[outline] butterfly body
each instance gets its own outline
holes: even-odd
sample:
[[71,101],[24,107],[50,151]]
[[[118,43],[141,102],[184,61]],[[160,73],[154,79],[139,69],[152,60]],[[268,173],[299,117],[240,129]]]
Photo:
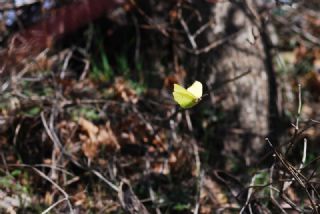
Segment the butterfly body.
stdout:
[[185,109],[190,108],[197,104],[201,99],[202,95],[202,85],[199,81],[195,81],[191,86],[186,89],[183,87],[177,84],[174,84],[174,88],[173,95],[174,99],[181,107]]

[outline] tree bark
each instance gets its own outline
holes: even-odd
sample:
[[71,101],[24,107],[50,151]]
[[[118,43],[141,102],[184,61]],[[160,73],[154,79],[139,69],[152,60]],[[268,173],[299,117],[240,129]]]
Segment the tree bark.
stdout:
[[[277,98],[275,77],[272,65],[268,35],[263,29],[262,22],[252,1],[237,2],[227,1],[218,1],[209,7],[207,2],[202,1],[197,3],[197,8],[201,13],[204,23],[210,20],[214,20],[212,25],[203,34],[197,42],[202,46],[208,46],[213,43],[219,41],[223,41],[222,44],[206,53],[204,53],[190,61],[192,67],[198,71],[196,77],[206,83],[210,96],[210,100],[208,100],[206,105],[201,105],[202,110],[196,112],[213,111],[218,118],[217,123],[212,123],[208,122],[204,132],[208,132],[207,141],[218,146],[213,146],[213,149],[219,148],[219,143],[225,157],[232,157],[232,160],[237,160],[244,161],[247,166],[260,158],[265,148],[265,137],[267,137],[278,115],[276,103]],[[213,151],[213,154],[217,154],[221,151]],[[207,118],[199,116],[204,120]]]

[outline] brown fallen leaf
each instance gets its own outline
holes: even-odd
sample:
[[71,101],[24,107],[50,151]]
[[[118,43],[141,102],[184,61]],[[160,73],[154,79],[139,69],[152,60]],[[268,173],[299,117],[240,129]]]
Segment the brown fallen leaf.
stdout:
[[95,125],[91,122],[83,118],[79,118],[79,124],[81,128],[85,131],[85,133],[79,135],[80,139],[83,143],[82,146],[82,150],[87,158],[91,160],[95,158],[99,152],[100,147],[101,145],[105,145],[106,150],[109,152],[115,152],[119,150],[120,148],[117,138],[112,129],[111,130],[110,122],[107,122],[105,126],[101,126],[99,127]]
[[81,148],[87,158],[90,160],[94,159],[98,153],[98,143],[97,145],[96,141],[92,141],[91,139],[84,135],[80,135],[80,139],[83,143]]
[[47,205],[49,205],[53,203],[53,198],[54,194],[51,192],[46,192],[45,195],[44,199],[44,203]]
[[122,134],[121,132],[121,137],[122,139],[127,141],[132,144],[136,144],[137,143],[134,135],[132,132],[126,133],[127,132],[123,132]]
[[99,128],[91,122],[81,117],[78,122],[82,129],[87,132],[87,133],[92,141],[96,141],[96,136],[99,130]]
[[75,206],[81,206],[81,205],[83,206],[88,200],[86,195],[84,191],[79,191],[81,192],[76,193],[72,198]]
[[136,104],[138,101],[138,96],[136,92],[131,88],[128,85],[128,84],[123,78],[119,77],[117,78],[116,78],[114,86],[115,94],[120,97],[126,102],[132,102],[130,103]]
[[97,142],[100,144],[106,145],[107,149],[107,151],[111,152],[115,152],[119,150],[120,148],[120,146],[116,136],[111,128],[110,123],[111,122],[107,122],[105,126],[100,128],[99,133],[98,131]]

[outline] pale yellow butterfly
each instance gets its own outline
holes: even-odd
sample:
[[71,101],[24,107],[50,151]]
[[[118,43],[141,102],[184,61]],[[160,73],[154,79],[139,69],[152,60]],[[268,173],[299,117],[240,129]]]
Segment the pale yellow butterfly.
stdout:
[[197,104],[200,100],[201,99],[203,90],[202,83],[198,81],[195,81],[191,86],[186,89],[183,87],[177,84],[174,84],[174,89],[173,93],[174,99],[182,108],[190,108]]

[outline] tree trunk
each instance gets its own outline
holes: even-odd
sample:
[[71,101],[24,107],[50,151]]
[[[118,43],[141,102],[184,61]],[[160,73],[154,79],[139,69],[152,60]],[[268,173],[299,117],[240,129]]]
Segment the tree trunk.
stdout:
[[[207,2],[197,3],[197,8],[201,13],[204,23],[213,19],[213,24],[206,30],[198,40],[199,46],[209,46],[214,43],[222,43],[213,49],[196,57],[191,57],[192,66],[198,71],[197,78],[206,83],[210,96],[206,105],[201,105],[202,110],[198,114],[203,114],[203,112],[214,109],[214,113],[218,119],[214,122],[207,121],[204,133],[208,133],[206,138],[208,144],[214,144],[213,149],[219,148],[219,143],[225,157],[234,157],[226,160],[238,160],[245,161],[247,166],[259,158],[266,145],[265,140],[269,133],[274,121],[277,116],[276,99],[277,99],[275,78],[272,66],[268,36],[263,30],[262,22],[256,12],[254,5],[251,0],[232,3],[228,1],[221,1],[214,3],[209,7]],[[221,151],[213,151],[213,154],[219,154]],[[202,120],[209,120],[202,115]]]

